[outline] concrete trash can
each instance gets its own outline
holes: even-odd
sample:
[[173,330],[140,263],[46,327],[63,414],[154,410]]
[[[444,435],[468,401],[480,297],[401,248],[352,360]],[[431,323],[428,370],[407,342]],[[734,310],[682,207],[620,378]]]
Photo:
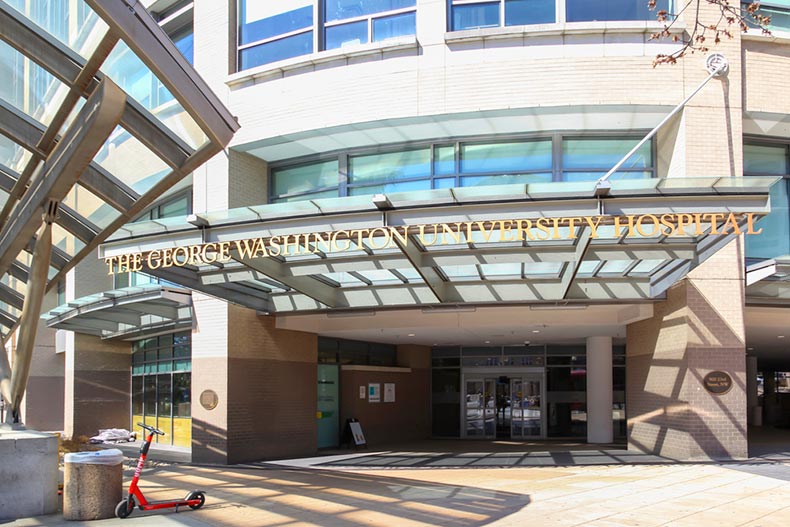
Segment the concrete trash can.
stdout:
[[91,520],[115,517],[115,508],[122,498],[122,470],[123,454],[118,448],[98,451],[66,454],[64,460],[63,514],[65,520]]

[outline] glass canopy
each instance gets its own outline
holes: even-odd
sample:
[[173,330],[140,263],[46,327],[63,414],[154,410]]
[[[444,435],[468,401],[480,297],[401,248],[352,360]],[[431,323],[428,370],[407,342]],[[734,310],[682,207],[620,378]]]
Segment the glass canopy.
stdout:
[[[111,263],[136,252],[146,273],[261,311],[279,313],[457,304],[607,302],[652,301],[741,232],[760,229],[758,219],[769,211],[769,190],[776,178],[686,178],[682,180],[614,181],[608,195],[596,195],[595,182],[541,183],[470,189],[445,189],[360,197],[324,199],[248,207],[160,222],[135,223],[122,228],[100,247],[100,255]],[[673,230],[658,225],[660,219],[690,224]],[[171,264],[162,264],[163,258],[171,258]],[[217,250],[226,254],[218,259]]]
[[[52,289],[79,260],[94,252],[99,244],[118,228],[127,223],[180,180],[228,144],[239,125],[148,13],[116,0],[68,0],[42,9],[43,2],[24,0],[0,1],[0,67],[7,74],[0,90],[0,334],[4,337],[18,326],[22,299],[26,293],[30,262],[43,208],[53,201],[59,205],[53,232],[53,252],[47,288]],[[144,89],[156,85],[157,93]]]

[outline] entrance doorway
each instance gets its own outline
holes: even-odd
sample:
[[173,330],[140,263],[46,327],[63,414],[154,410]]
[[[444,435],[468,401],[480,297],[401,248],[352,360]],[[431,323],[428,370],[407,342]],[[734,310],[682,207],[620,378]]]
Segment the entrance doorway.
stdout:
[[464,381],[464,418],[463,436],[470,438],[523,440],[544,438],[543,386],[542,375],[510,373],[507,375],[479,377],[467,376]]

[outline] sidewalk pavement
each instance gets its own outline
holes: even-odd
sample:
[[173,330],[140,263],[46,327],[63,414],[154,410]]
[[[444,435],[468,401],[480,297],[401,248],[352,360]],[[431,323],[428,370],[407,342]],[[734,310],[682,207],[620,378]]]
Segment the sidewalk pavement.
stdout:
[[[140,484],[149,500],[180,497],[193,487],[207,491],[206,505],[198,511],[135,512],[128,518],[81,522],[65,522],[60,514],[20,520],[6,524],[10,527],[51,526],[231,526],[294,527],[299,526],[348,527],[492,526],[496,527],[571,526],[611,527],[616,526],[714,526],[787,527],[790,523],[790,463],[786,460],[737,463],[677,464],[656,460],[644,463],[582,464],[556,465],[464,468],[418,465],[422,468],[393,464],[361,469],[360,461],[390,457],[404,458],[399,452],[367,452],[348,455],[233,466],[207,466],[154,464],[145,470]],[[127,470],[125,485],[132,474]]]

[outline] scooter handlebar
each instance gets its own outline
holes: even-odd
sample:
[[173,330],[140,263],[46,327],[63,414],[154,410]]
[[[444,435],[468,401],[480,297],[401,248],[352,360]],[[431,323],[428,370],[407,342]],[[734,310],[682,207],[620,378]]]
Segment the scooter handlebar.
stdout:
[[166,434],[162,431],[152,426],[146,425],[142,423],[137,423],[138,425],[139,426],[157,435],[164,435]]

